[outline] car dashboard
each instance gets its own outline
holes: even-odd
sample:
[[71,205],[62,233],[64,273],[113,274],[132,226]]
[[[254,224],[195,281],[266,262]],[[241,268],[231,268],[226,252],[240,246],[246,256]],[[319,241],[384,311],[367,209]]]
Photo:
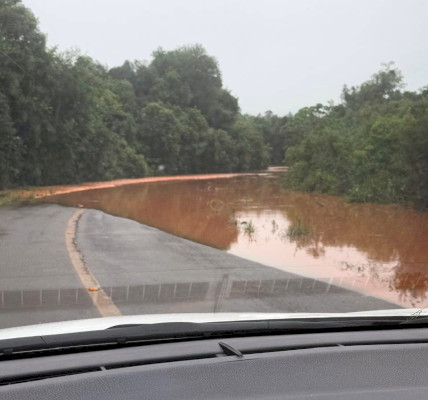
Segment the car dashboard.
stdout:
[[96,400],[121,399],[332,399],[419,399],[428,397],[428,328],[296,334],[284,334],[199,340],[164,342],[96,350],[92,348],[81,351],[63,353],[55,350],[43,355],[29,354],[0,361],[0,399],[9,400],[92,399]]

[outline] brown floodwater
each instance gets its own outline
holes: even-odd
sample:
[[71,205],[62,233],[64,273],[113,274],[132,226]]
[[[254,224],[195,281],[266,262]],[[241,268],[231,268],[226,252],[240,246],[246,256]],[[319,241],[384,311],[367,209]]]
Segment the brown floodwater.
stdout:
[[419,212],[396,205],[358,204],[349,204],[336,197],[285,190],[280,183],[285,171],[278,169],[256,174],[202,179],[166,180],[148,182],[75,192],[52,196],[44,200],[69,206],[99,209],[113,215],[129,218],[191,240],[223,250],[235,255],[286,271],[326,281],[384,299],[405,307],[420,307],[428,305],[428,212]]

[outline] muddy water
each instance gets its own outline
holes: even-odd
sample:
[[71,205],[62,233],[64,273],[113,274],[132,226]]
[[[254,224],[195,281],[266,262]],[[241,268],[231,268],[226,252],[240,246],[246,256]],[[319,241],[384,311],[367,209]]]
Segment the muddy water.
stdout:
[[282,189],[281,182],[283,171],[269,171],[265,173],[217,179],[150,182],[64,194],[50,197],[48,201],[66,205],[99,209],[111,214],[128,218],[156,227],[176,235],[223,250],[242,257],[284,270],[320,279],[385,299],[406,307],[419,307],[428,305],[428,213],[417,212],[398,206],[367,204],[346,204],[339,198],[324,195],[303,193]]

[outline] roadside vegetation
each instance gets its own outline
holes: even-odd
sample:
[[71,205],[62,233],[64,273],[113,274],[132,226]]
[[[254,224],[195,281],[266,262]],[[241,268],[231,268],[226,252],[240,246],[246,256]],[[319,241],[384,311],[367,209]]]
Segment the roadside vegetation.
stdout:
[[4,190],[0,191],[0,206],[10,205],[22,202],[29,202],[43,195],[50,194],[47,192],[40,193],[39,188],[31,188],[25,189],[24,187],[19,189],[12,189]]
[[292,189],[341,195],[352,202],[411,203],[419,209],[428,209],[428,87],[417,92],[402,91],[403,83],[401,73],[389,64],[360,86],[350,88],[344,87],[342,94],[343,104],[335,105],[320,105],[302,109],[287,121],[286,127],[288,142],[285,155],[285,163],[290,167],[286,177],[286,185]]
[[242,171],[264,169],[269,164],[269,150],[261,134],[248,117],[241,115],[237,98],[223,87],[221,73],[216,60],[207,54],[204,48],[198,45],[183,47],[173,51],[155,50],[151,63],[126,61],[121,67],[109,69],[90,58],[75,52],[60,54],[54,49],[47,49],[45,36],[38,30],[36,18],[19,0],[0,0],[0,189],[20,186],[51,185],[139,177],[151,174],[175,174]]
[[285,186],[293,189],[344,196],[348,201],[394,203],[409,203],[420,209],[428,209],[428,87],[415,92],[404,91],[402,75],[392,64],[387,65],[361,86],[342,89],[342,103],[305,107],[293,115],[278,116],[269,111],[263,115],[253,116],[241,114],[237,97],[223,86],[220,69],[216,60],[199,45],[187,46],[171,51],[156,49],[150,62],[126,61],[121,66],[109,69],[89,57],[76,52],[60,53],[56,50],[47,48],[45,35],[39,31],[36,18],[19,0],[0,0],[0,189],[34,186],[58,185],[125,178],[135,178],[150,175],[248,171],[264,169],[269,165],[288,165]]

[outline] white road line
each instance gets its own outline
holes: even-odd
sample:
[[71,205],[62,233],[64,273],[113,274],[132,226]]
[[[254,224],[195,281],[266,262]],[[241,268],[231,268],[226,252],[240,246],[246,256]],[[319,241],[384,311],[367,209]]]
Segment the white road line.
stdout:
[[[66,247],[72,264],[83,285],[88,291],[89,296],[102,317],[117,316],[121,315],[121,312],[108,295],[104,292],[99,283],[86,265],[81,254],[77,248],[76,235],[77,224],[84,212],[84,210],[77,210],[68,221],[65,236]],[[89,291],[92,288],[99,288],[95,291]]]

